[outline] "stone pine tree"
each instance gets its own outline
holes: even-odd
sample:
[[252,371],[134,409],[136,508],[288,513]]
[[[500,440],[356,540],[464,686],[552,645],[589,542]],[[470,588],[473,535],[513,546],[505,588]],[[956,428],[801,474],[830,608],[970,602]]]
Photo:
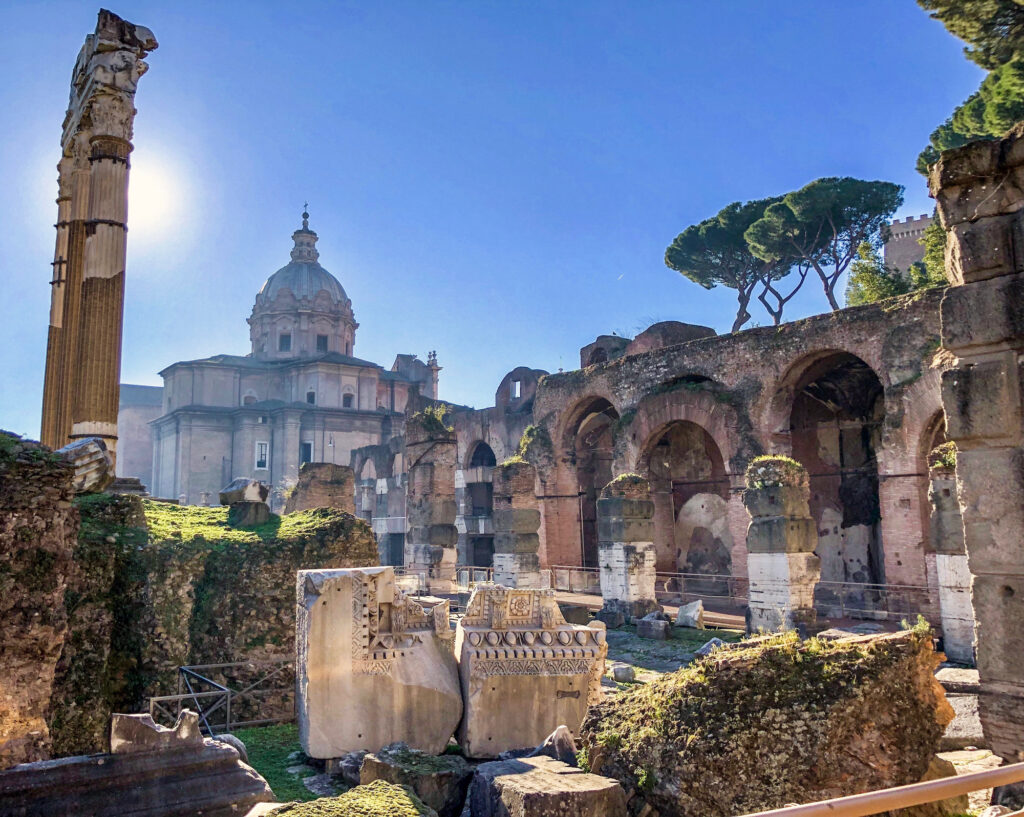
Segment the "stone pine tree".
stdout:
[[737,333],[751,317],[748,307],[757,285],[766,280],[778,280],[789,271],[783,259],[768,261],[753,255],[743,235],[751,225],[762,217],[767,207],[779,201],[776,197],[744,203],[735,202],[727,206],[714,216],[685,229],[665,251],[665,264],[708,290],[720,285],[736,290],[738,307],[732,331]]
[[918,0],[920,6],[931,13],[932,17],[942,22],[949,31],[966,43],[965,56],[989,72],[978,89],[953,114],[931,134],[929,145],[918,157],[917,168],[922,174],[927,174],[928,166],[934,163],[942,151],[961,146],[971,141],[998,138],[1024,116],[1024,4],[1017,0]]
[[861,180],[848,177],[826,177],[814,181],[767,207],[762,218],[753,223],[744,235],[753,254],[768,262],[793,257],[803,260],[820,278],[828,302],[833,311],[840,308],[834,292],[839,280],[859,254],[859,247],[865,242],[879,247],[890,218],[903,201],[903,187],[890,182]]

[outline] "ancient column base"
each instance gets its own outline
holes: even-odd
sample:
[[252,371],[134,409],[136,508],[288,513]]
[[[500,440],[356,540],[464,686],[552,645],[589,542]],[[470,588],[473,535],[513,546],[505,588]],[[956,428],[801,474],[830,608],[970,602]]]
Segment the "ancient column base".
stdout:
[[656,599],[655,591],[656,573],[656,549],[652,542],[613,542],[599,544],[599,555],[601,590],[604,603],[597,617],[611,627],[641,619],[652,612],[662,610]]
[[954,554],[936,553],[936,569],[939,587],[939,599],[944,651],[949,660],[973,665],[975,661],[974,615],[971,597],[971,577],[966,554]]
[[747,633],[772,632],[784,629],[806,630],[813,627],[816,620],[816,612],[814,608],[814,588],[820,575],[821,560],[813,553],[749,553],[748,559],[749,593],[748,598]]

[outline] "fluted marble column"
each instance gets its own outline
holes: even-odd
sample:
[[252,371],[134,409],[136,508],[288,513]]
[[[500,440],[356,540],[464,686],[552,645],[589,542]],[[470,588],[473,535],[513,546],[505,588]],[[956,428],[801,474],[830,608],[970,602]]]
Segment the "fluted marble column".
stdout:
[[115,455],[125,265],[128,167],[137,83],[148,67],[142,58],[158,46],[151,32],[102,9],[95,32],[87,37],[73,72],[71,101],[64,121],[59,179],[58,216],[42,419],[42,438],[49,446],[61,447],[71,439],[96,436],[104,440],[111,454]]

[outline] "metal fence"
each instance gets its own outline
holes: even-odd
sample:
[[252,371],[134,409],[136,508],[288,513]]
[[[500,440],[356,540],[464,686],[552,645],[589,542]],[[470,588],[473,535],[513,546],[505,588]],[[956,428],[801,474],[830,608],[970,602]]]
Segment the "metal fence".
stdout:
[[154,720],[174,723],[182,709],[188,708],[199,713],[201,730],[207,734],[229,732],[236,728],[294,721],[294,660],[291,656],[267,660],[186,666],[178,667],[177,694],[150,697],[149,713]]
[[[815,586],[815,606],[823,619],[856,619],[899,623],[903,619],[913,622],[919,614],[939,626],[938,588],[927,586],[820,581]],[[715,574],[658,572],[655,579],[655,597],[661,604],[681,606],[700,599],[709,610],[742,614],[749,601],[751,583],[748,578]],[[561,592],[601,596],[600,567],[554,566],[551,570],[554,588]],[[754,586],[756,591],[763,592],[787,587],[786,583],[758,580]]]

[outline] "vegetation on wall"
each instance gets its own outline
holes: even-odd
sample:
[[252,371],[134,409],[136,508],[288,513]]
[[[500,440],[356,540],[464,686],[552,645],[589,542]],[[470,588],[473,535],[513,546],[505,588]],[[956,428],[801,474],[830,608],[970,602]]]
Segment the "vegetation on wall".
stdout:
[[946,285],[944,262],[945,232],[936,221],[927,228],[921,243],[925,245],[925,257],[923,261],[912,264],[906,272],[885,265],[878,250],[866,242],[860,246],[858,259],[852,263],[846,291],[846,306],[855,306],[874,302],[923,289]]

